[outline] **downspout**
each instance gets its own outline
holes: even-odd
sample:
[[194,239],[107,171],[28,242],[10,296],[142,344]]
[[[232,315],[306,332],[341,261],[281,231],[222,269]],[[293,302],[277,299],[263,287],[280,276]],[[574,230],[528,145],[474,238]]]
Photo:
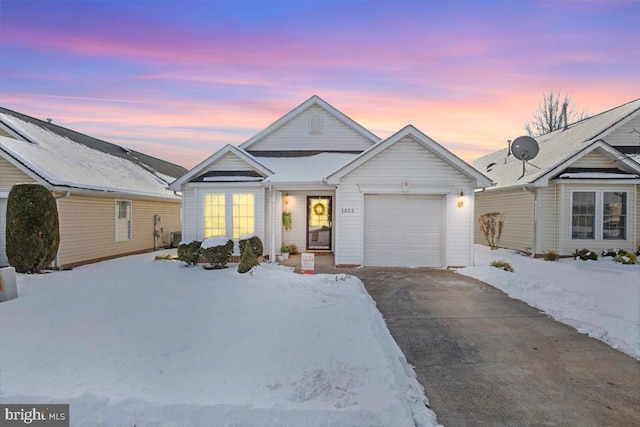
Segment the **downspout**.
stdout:
[[534,258],[536,254],[537,250],[537,233],[538,211],[538,201],[537,192],[535,188],[532,189],[528,187],[523,187],[523,190],[527,191],[533,194],[534,202],[534,211],[533,228],[532,232],[533,232],[532,240],[531,253],[531,257]]
[[[59,213],[59,200],[70,196],[70,191],[66,191],[63,195],[54,196],[54,198],[56,202],[56,208]],[[58,248],[55,259],[54,263],[54,267],[58,269],[62,268],[61,267],[59,261],[60,248]]]

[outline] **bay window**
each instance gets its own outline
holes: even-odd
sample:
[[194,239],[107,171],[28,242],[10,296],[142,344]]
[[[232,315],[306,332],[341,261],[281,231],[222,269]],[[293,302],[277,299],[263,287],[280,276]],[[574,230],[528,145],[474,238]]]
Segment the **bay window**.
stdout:
[[204,238],[224,236],[230,236],[234,240],[239,240],[243,234],[251,234],[255,233],[255,195],[252,193],[210,193],[204,195],[203,204],[204,202]]

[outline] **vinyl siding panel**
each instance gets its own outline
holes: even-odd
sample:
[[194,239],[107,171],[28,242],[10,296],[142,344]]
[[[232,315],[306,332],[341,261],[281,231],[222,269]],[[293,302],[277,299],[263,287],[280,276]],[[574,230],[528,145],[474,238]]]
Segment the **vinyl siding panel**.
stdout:
[[[637,239],[638,225],[638,205],[636,189],[637,185],[624,185],[560,184],[559,189],[559,219],[560,223],[559,232],[559,255],[570,255],[577,249],[585,248],[598,252],[612,248],[619,248],[631,251],[637,250],[638,243]],[[602,191],[627,191],[627,236],[626,240],[609,239],[605,240],[601,238],[602,222],[602,210],[601,195]],[[571,239],[571,217],[572,191],[596,191],[596,199],[595,234],[595,239]]]
[[26,174],[12,164],[4,158],[0,157],[0,191],[4,191],[8,192],[14,184],[21,183],[31,183],[35,181]]
[[536,246],[536,253],[541,254],[547,251],[557,251],[558,223],[557,185],[551,185],[551,186],[537,189],[538,207],[538,223],[537,230],[538,242]]
[[[248,149],[250,151],[310,150],[363,151],[372,146],[372,142],[315,104],[271,134],[266,136]],[[322,132],[318,134],[310,133],[310,121],[314,115],[320,117]]]
[[[470,265],[472,261],[472,234],[473,198],[471,192],[469,179],[449,164],[409,137],[397,142],[342,178],[337,192],[336,217],[338,242],[335,250],[337,264],[363,264],[364,194],[446,194],[445,210],[444,214],[445,220],[445,266],[457,266]],[[461,189],[466,194],[466,204],[461,208],[457,208],[457,198]],[[409,183],[403,193],[402,182]]]
[[232,153],[227,153],[211,165],[204,170],[203,173],[210,171],[254,171],[255,169],[244,160]]
[[639,116],[625,124],[604,138],[607,143],[613,146],[636,146],[640,145],[640,135],[636,132],[640,130],[640,116]]
[[530,251],[533,243],[534,208],[534,197],[532,193],[521,189],[507,191],[488,191],[476,193],[475,200],[475,243],[487,245],[487,243],[479,227],[479,217],[483,214],[491,212],[499,212],[504,213],[504,224],[502,236],[499,242],[500,247],[523,251]]
[[182,231],[182,241],[189,242],[197,239],[198,234],[197,229],[196,212],[197,214],[196,203],[196,197],[197,189],[193,187],[183,186],[182,195],[182,212],[183,216]]
[[[289,203],[281,208],[284,211],[292,212],[292,225],[291,230],[286,230],[282,229],[282,242],[288,244],[295,244],[300,252],[306,251],[307,237],[307,196],[334,196],[332,191],[288,191],[288,197]],[[333,213],[335,211],[335,196],[332,204]],[[332,242],[335,242],[335,235],[332,235]],[[279,245],[275,250],[279,253]],[[336,231],[332,229],[332,234]]]
[[[158,229],[162,228],[161,238],[158,242],[159,246],[168,246],[170,242],[170,232],[181,230],[180,215],[180,203],[165,202],[146,200],[119,198],[85,197],[73,195],[58,201],[61,240],[59,251],[59,264],[64,265],[80,263],[139,251],[154,250],[153,219],[154,214],[160,215],[162,219]],[[115,230],[116,200],[130,200],[132,204],[132,240],[115,242]]]
[[571,168],[609,168],[616,167],[615,162],[609,157],[605,157],[599,148],[589,153],[570,165]]

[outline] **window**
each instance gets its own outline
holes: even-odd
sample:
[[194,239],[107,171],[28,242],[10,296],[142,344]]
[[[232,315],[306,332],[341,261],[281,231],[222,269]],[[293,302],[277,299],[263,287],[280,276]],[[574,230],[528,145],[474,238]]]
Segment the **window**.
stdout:
[[233,239],[237,240],[244,234],[253,234],[255,230],[254,225],[255,219],[254,194],[245,193],[247,194],[233,194],[233,216],[232,220],[233,226]]
[[571,229],[572,235],[572,239],[594,239],[595,196],[595,192],[573,192],[572,217],[572,225]]
[[132,205],[131,201],[116,201],[115,235],[115,241],[125,241],[132,240]]
[[206,194],[204,198],[204,238],[226,236],[226,200],[226,195],[223,193],[218,193],[214,194]]
[[232,236],[232,239],[237,240],[244,234],[253,234],[255,231],[255,195],[252,193],[237,193],[233,194],[223,193],[214,193],[204,195],[204,238],[223,236]]
[[621,191],[574,191],[572,195],[571,220],[571,239],[610,240],[625,240],[627,228],[627,192]]
[[626,192],[603,192],[603,239],[626,239]]

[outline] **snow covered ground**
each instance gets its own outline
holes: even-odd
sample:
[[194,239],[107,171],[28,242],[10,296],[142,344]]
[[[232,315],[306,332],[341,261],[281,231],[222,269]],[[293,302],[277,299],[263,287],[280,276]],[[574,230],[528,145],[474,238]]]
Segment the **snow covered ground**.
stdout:
[[154,261],[152,253],[103,262],[66,271],[40,275],[18,275],[19,298],[0,304],[0,402],[5,403],[70,403],[72,426],[179,426],[271,425],[436,426],[435,414],[425,407],[426,399],[414,373],[390,335],[380,313],[358,279],[342,275],[301,276],[279,266],[263,265],[250,274],[240,275],[233,264],[226,270],[208,271],[200,267],[187,268],[175,261]]
[[[476,245],[475,254],[475,266],[456,270],[462,274],[476,278],[502,290],[512,298],[518,299],[545,312],[557,320],[574,327],[580,332],[601,340],[609,345],[640,360],[640,265],[622,265],[614,262],[611,257],[601,257],[596,261],[585,261],[570,259],[563,259],[553,262],[536,259],[512,251],[502,250],[491,251],[487,246]],[[513,274],[488,265],[495,260],[505,260],[515,269]]]

